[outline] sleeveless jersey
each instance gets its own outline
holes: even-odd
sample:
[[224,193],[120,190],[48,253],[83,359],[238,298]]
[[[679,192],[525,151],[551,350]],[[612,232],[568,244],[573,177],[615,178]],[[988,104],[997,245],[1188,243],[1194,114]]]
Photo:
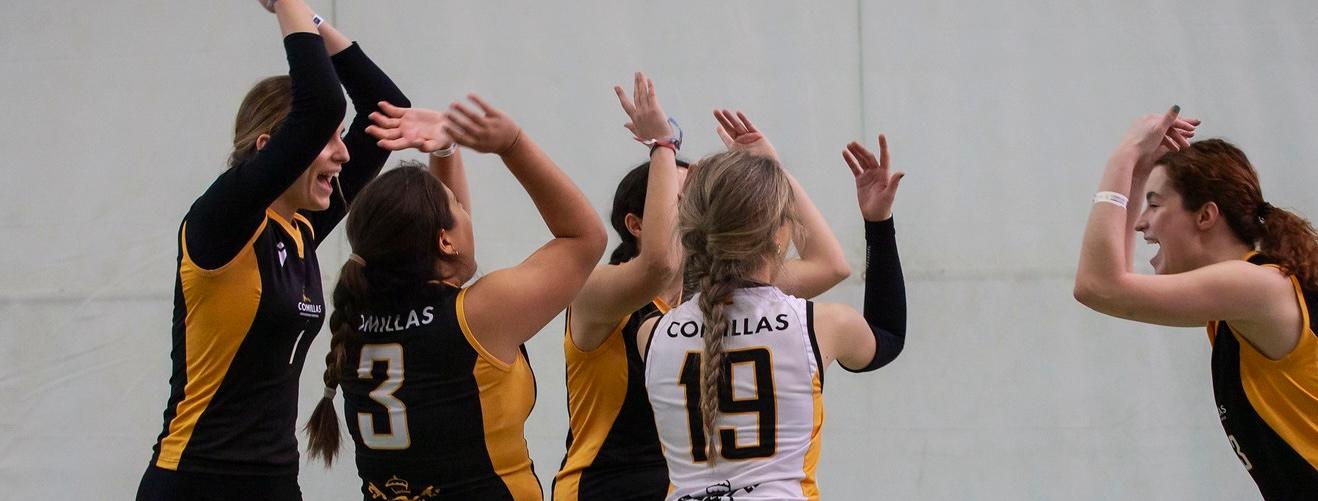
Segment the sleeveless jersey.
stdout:
[[657,298],[620,321],[601,345],[590,351],[581,351],[572,340],[570,324],[571,308],[564,342],[570,431],[567,438],[567,453],[554,482],[553,497],[554,501],[603,500],[663,500],[669,486],[667,467],[660,448],[652,411],[645,391],[643,363],[637,349],[637,330],[648,317],[669,311],[668,304]]
[[[1220,418],[1230,445],[1267,499],[1312,499],[1318,496],[1318,338],[1314,308],[1318,305],[1318,294],[1301,288],[1298,280],[1291,276],[1303,320],[1303,329],[1295,349],[1281,360],[1273,361],[1259,352],[1224,321],[1210,322],[1207,328],[1212,348],[1212,371],[1214,392]],[[1256,252],[1246,256],[1250,263],[1268,266],[1273,264]]]
[[324,316],[323,295],[311,223],[299,213],[290,222],[267,209],[266,218],[235,257],[218,269],[206,269],[193,262],[186,243],[186,220],[180,227],[174,305],[171,392],[164,415],[164,428],[155,444],[152,465],[166,470],[218,474],[297,475],[299,455],[295,435],[299,378],[307,350],[322,325]]
[[700,406],[703,316],[698,306],[698,295],[663,316],[656,324],[646,349],[645,381],[673,487],[667,498],[672,501],[737,499],[814,500],[819,496],[815,480],[823,418],[822,386],[823,368],[813,330],[813,304],[769,286],[736,290],[727,311],[729,326],[724,342],[727,380],[719,392],[719,413],[715,422],[718,459],[712,464],[707,460]]
[[535,401],[535,381],[523,347],[513,363],[504,362],[482,348],[467,325],[463,308],[464,289],[431,283],[401,303],[388,308],[376,308],[356,319],[361,344],[349,347],[340,380],[344,398],[344,418],[355,443],[357,468],[362,481],[363,499],[454,500],[541,500],[542,496],[525,441],[524,426]]

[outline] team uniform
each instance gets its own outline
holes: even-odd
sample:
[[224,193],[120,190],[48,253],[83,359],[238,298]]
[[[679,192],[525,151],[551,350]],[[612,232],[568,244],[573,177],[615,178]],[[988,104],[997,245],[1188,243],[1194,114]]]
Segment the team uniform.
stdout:
[[666,499],[673,501],[739,499],[818,500],[815,472],[820,450],[820,431],[823,420],[822,384],[824,370],[813,328],[813,302],[784,294],[773,286],[737,289],[726,312],[730,324],[724,342],[730,385],[719,390],[719,412],[714,427],[719,430],[718,459],[711,465],[707,458],[700,408],[703,315],[698,306],[698,296],[662,316],[651,333],[645,356],[645,382],[673,488]]
[[465,290],[432,282],[389,308],[375,308],[354,320],[361,343],[350,343],[340,382],[344,398],[344,415],[356,447],[356,459],[364,500],[542,500],[524,434],[524,425],[535,402],[535,381],[523,347],[512,364],[501,360],[484,350],[467,325],[463,308]]
[[572,340],[570,325],[571,309],[568,310],[569,325],[564,340],[570,430],[567,439],[567,453],[554,482],[553,499],[557,501],[600,500],[656,500],[665,498],[669,485],[667,467],[660,447],[653,414],[645,389],[644,366],[637,349],[637,333],[641,323],[652,316],[668,312],[670,308],[663,300],[657,298],[621,320],[601,345],[590,351],[580,350]]
[[[299,455],[295,435],[298,382],[306,352],[324,322],[325,310],[316,248],[346,213],[346,202],[379,171],[388,155],[363,132],[379,99],[406,104],[406,98],[355,44],[330,59],[319,35],[295,32],[284,39],[293,83],[293,106],[283,125],[253,158],[225,171],[193,205],[179,227],[174,308],[171,389],[164,415],[164,425],[138,491],[138,499],[301,499],[297,481]],[[352,160],[343,166],[340,184],[327,211],[296,213],[288,220],[267,207],[316,159],[341,122],[344,108],[340,80],[352,96],[359,115],[344,139]]]
[[[1273,361],[1257,351],[1225,321],[1209,322],[1207,331],[1212,347],[1212,369],[1214,392],[1220,419],[1230,444],[1257,484],[1264,497],[1270,500],[1318,498],[1318,339],[1315,310],[1318,305],[1318,291],[1303,290],[1298,280],[1291,276],[1303,319],[1303,329],[1295,349],[1281,360]],[[1274,267],[1273,262],[1256,253],[1246,256],[1249,263]]]

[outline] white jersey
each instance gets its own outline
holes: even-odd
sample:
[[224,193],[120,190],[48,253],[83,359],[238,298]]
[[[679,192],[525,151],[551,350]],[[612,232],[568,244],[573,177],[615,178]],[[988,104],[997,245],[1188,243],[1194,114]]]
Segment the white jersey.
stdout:
[[699,412],[703,316],[698,305],[698,295],[658,319],[646,349],[645,383],[673,486],[668,501],[715,500],[818,500],[815,476],[823,417],[822,368],[812,326],[813,306],[809,301],[787,295],[776,288],[767,286],[736,290],[726,313],[731,324],[723,343],[730,369],[731,393],[720,391],[720,406],[714,429],[720,430],[716,449],[719,456],[712,466],[706,459],[703,427]]

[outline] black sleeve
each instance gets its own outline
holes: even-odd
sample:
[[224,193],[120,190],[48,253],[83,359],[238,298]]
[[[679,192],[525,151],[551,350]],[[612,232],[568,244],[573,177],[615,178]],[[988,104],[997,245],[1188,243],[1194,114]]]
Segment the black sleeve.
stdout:
[[875,370],[893,361],[902,352],[906,331],[906,302],[904,280],[895,239],[895,229],[893,218],[878,222],[865,221],[866,241],[866,258],[864,304],[863,314],[876,340],[875,354],[870,363],[860,369],[842,368],[851,372],[866,372]]
[[400,107],[411,107],[410,101],[387,75],[367,56],[356,42],[332,57],[334,67],[353,104],[355,116],[344,137],[344,142],[348,150],[350,159],[343,167],[328,209],[324,211],[303,211],[303,215],[312,223],[317,246],[347,214],[346,201],[350,203],[361,189],[378,174],[391,153],[376,146],[377,140],[364,131],[372,123],[368,116],[379,108],[377,102],[384,101]]
[[289,114],[264,147],[249,160],[229,168],[195,201],[185,218],[187,249],[193,261],[204,268],[216,269],[231,261],[242,249],[265,218],[265,211],[312,163],[338,128],[345,111],[346,103],[321,37],[315,34],[298,32],[284,38],[291,80],[292,100]]

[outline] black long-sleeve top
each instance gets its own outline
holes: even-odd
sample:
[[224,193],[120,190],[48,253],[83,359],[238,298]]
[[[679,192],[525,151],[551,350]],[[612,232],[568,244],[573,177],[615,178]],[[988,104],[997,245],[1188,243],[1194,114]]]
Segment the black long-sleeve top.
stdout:
[[865,221],[866,243],[866,257],[864,303],[863,315],[869,325],[876,342],[874,358],[865,367],[853,369],[842,366],[846,370],[853,372],[867,372],[880,368],[894,360],[903,350],[906,332],[907,307],[903,274],[895,240],[895,226],[893,218],[877,222]]
[[288,117],[259,152],[222,173],[193,205],[180,226],[173,329],[171,392],[164,414],[164,423],[151,464],[162,469],[224,474],[295,475],[299,466],[295,432],[299,376],[310,344],[322,326],[326,313],[315,247],[347,213],[339,194],[332,194],[328,211],[297,213],[289,221],[268,208],[311,164],[340,126],[346,105],[339,82],[351,95],[358,115],[344,139],[351,158],[340,173],[344,199],[350,200],[377,173],[389,155],[365,134],[369,114],[382,99],[404,106],[410,105],[393,83],[355,45],[330,58],[319,35],[295,32],[284,39],[294,99]]

